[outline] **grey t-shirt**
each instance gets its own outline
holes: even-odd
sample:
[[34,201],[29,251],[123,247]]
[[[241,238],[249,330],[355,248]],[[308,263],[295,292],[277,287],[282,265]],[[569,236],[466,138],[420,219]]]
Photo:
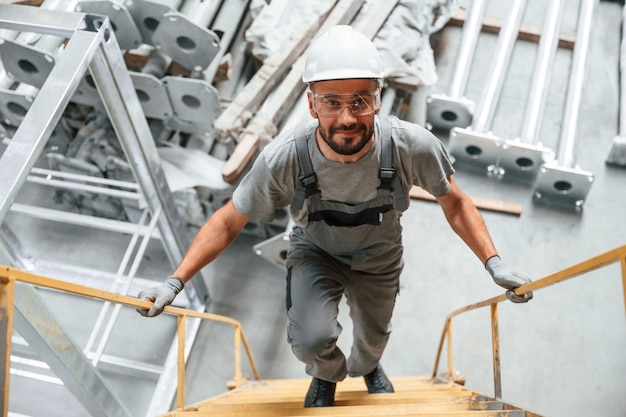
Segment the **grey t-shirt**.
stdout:
[[[243,214],[259,221],[273,221],[276,209],[286,207],[291,203],[300,171],[295,145],[294,130],[276,138],[262,150],[249,171],[235,190],[232,198],[235,208]],[[421,126],[394,118],[392,126],[393,154],[393,164],[402,184],[403,191],[407,197],[413,184],[421,187],[436,197],[444,195],[449,191],[450,185],[447,178],[454,173],[454,169],[444,146],[439,139]],[[317,177],[322,199],[354,204],[367,201],[375,198],[380,181],[379,176],[380,140],[376,140],[371,150],[358,161],[351,163],[339,163],[327,160],[320,152],[314,139],[314,133],[317,123],[313,120],[307,124],[308,145],[314,171]],[[291,210],[291,215],[296,225],[304,226],[308,215],[305,203],[300,211]],[[376,116],[376,136],[380,138],[380,123]]]

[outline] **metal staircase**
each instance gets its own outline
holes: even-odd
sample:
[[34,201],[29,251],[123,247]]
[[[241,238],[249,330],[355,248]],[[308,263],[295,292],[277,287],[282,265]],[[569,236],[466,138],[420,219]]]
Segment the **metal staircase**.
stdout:
[[[446,318],[432,376],[390,378],[397,392],[390,394],[368,394],[362,378],[350,378],[337,384],[336,406],[323,408],[305,409],[302,404],[310,381],[301,379],[261,380],[241,326],[237,321],[227,317],[170,306],[165,308],[165,313],[177,316],[177,380],[175,411],[164,414],[161,417],[240,416],[312,416],[517,416],[536,417],[540,415],[503,401],[501,374],[498,304],[508,299],[502,295],[456,310]],[[227,384],[231,391],[194,405],[185,406],[185,333],[187,317],[223,322],[234,327],[234,379]],[[48,288],[130,307],[150,307],[150,302],[98,289],[39,276],[9,267],[0,267],[0,331],[7,343],[0,345],[0,385],[4,394],[0,401],[1,415],[7,417],[12,346],[10,342],[15,319],[22,320],[23,312],[13,310],[19,299],[27,298],[39,288]],[[457,382],[459,378],[453,367],[452,330],[452,319],[463,313],[489,306],[491,315],[494,394],[489,396],[465,387]],[[518,288],[516,292],[536,291],[617,263],[620,267],[624,297],[626,302],[626,244]],[[43,315],[32,318],[33,330],[43,338],[50,337],[51,327],[47,322],[54,317],[40,308],[30,308],[28,314],[36,316],[39,311]],[[70,341],[61,340],[58,334],[53,334],[48,346],[64,351],[57,356],[62,360],[66,350],[74,349]],[[438,366],[444,344],[447,344],[447,370],[442,377],[438,375]],[[242,371],[242,346],[249,360],[253,380],[247,380]],[[94,368],[82,368],[79,375],[88,379],[99,378],[99,371]],[[102,408],[105,416],[110,414],[111,401],[102,401],[102,391],[95,400]],[[85,401],[95,401],[87,397],[93,393],[86,389],[81,391]],[[119,415],[125,415],[121,403]]]

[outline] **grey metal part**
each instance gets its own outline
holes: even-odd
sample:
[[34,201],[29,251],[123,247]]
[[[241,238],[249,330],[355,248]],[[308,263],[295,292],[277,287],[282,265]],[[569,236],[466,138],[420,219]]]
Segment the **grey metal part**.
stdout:
[[613,139],[613,143],[605,162],[609,165],[624,167],[626,167],[626,137],[617,136]]
[[230,50],[230,46],[235,38],[240,27],[248,27],[241,24],[245,16],[248,9],[249,0],[231,0],[222,4],[219,11],[212,24],[211,28],[216,34],[220,34],[220,48],[210,64],[204,72],[204,78],[209,82],[213,82],[216,72],[225,53]]
[[474,102],[464,97],[453,97],[441,94],[432,94],[427,99],[426,119],[428,124],[435,128],[448,130],[457,127],[464,128],[471,125],[474,111]]
[[193,71],[200,71],[207,68],[219,51],[220,45],[218,36],[210,30],[195,24],[183,14],[176,12],[170,12],[165,15],[156,29],[152,37],[154,45],[163,53],[169,56],[176,62]]
[[95,417],[130,417],[131,413],[127,409],[111,391],[97,370],[93,368],[87,358],[76,344],[63,330],[61,326],[55,319],[54,313],[50,311],[33,286],[17,283],[15,288],[14,315],[14,327],[27,342],[50,367],[57,377],[61,379],[91,415]]
[[91,14],[108,16],[115,33],[117,41],[121,49],[127,50],[139,47],[142,43],[142,36],[126,6],[117,1],[103,0],[101,1],[82,1],[77,4],[76,11]]
[[462,32],[461,41],[455,61],[454,70],[447,94],[432,94],[426,98],[426,121],[432,128],[449,130],[455,127],[465,128],[472,123],[475,106],[473,101],[466,99],[464,95],[477,42],[481,31],[483,18],[485,12],[486,0],[477,0],[472,2]]
[[502,149],[503,141],[497,137],[490,134],[475,132],[469,129],[461,128],[455,128],[451,130],[449,145],[450,154],[455,158],[455,163],[472,165],[478,168],[489,168],[498,164],[499,155]]
[[539,171],[535,185],[534,192],[534,197],[536,201],[544,201],[561,205],[575,207],[582,207],[587,197],[594,179],[593,173],[575,168],[570,168],[558,166],[554,164],[545,164]]
[[94,83],[92,75],[88,72],[86,72],[80,81],[78,86],[75,91],[70,100],[75,103],[91,106],[100,111],[104,111],[104,106],[97,89]]
[[213,120],[218,117],[221,112],[219,98],[217,91],[211,84],[203,80],[171,76],[162,77],[163,84],[164,84],[173,107],[174,112],[181,120],[189,122],[196,122],[206,124],[211,124]]
[[55,64],[55,58],[51,52],[32,46],[20,44],[18,41],[0,39],[0,55],[6,71],[14,80],[35,86],[39,88],[42,86]]
[[535,179],[540,169],[544,163],[554,160],[554,151],[539,144],[527,144],[520,141],[507,140],[502,147],[499,156],[499,167],[503,169],[503,174],[508,176],[512,175],[519,179],[526,181],[531,181]]
[[4,119],[3,121],[8,124],[15,127],[19,126],[26,115],[32,104],[34,99],[34,96],[22,94],[14,90],[6,90],[0,89],[0,112]]
[[253,249],[255,253],[276,266],[283,269],[286,268],[286,255],[290,245],[289,232],[284,232],[272,237],[253,246]]
[[[175,11],[175,4],[170,5],[164,4],[160,4],[149,1],[132,1],[128,6],[128,10],[132,17],[142,37],[144,44],[153,45],[152,35],[158,26],[163,16],[167,13]],[[171,3],[177,3],[175,1]]]
[[130,75],[136,92],[145,115],[152,118],[165,119],[169,117],[173,114],[173,109],[167,92],[162,80],[152,75],[143,73],[131,72]]

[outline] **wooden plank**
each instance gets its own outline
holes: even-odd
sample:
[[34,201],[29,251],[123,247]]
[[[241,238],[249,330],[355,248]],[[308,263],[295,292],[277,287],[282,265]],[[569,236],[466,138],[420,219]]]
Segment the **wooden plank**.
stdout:
[[[514,215],[520,216],[522,211],[522,204],[478,197],[470,197],[478,209],[480,209]],[[410,191],[409,196],[413,199],[436,202],[436,198],[420,187],[414,186]]]
[[[524,40],[538,43],[541,35],[541,29],[536,26],[524,24],[520,26],[518,38]],[[482,30],[484,32],[497,34],[500,32],[502,25],[502,19],[490,17],[485,17],[483,21]],[[569,34],[559,36],[559,47],[566,49],[573,49],[575,42],[575,35]],[[449,23],[455,26],[463,26],[467,17],[467,13],[465,10],[461,9],[450,18]]]
[[[473,404],[467,403],[438,403],[416,404],[400,404],[389,407],[389,405],[383,405],[335,406],[332,411],[333,416],[348,416],[355,415],[380,416],[392,410],[394,415],[405,415],[411,413],[455,412],[503,410],[503,404],[497,400],[490,402],[482,402]],[[301,404],[297,407],[291,408],[287,408],[255,406],[250,404],[243,404],[239,407],[235,406],[226,406],[216,405],[212,407],[206,407],[199,411],[209,412],[211,416],[218,415],[228,415],[232,417],[245,417],[249,416],[262,417],[284,417],[296,415],[302,415],[313,416],[326,415],[329,411],[318,408],[314,409],[304,409]]]
[[[395,407],[382,407],[374,409],[370,409],[367,407],[358,408],[337,406],[331,407],[293,409],[294,413],[288,415],[291,417],[326,416],[341,416],[364,417],[379,416],[377,417],[392,416],[417,417],[525,417],[525,411],[521,410],[516,410],[504,411],[500,410],[464,411],[404,411],[396,411]],[[229,412],[211,414],[211,417],[257,417],[270,414],[257,414],[253,411],[248,413],[241,413],[229,414]],[[167,415],[167,417],[207,417],[206,413],[202,411],[188,411],[186,412],[175,412]]]

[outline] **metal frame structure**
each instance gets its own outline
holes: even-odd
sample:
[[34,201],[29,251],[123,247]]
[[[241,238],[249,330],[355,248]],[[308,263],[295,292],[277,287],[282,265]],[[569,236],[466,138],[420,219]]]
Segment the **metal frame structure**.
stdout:
[[[50,266],[32,259],[5,221],[10,211],[20,211],[52,220],[132,234],[131,241],[116,275],[89,271],[98,281],[116,279],[126,276],[121,292],[127,292],[149,238],[160,238],[171,265],[176,265],[180,262],[190,242],[163,173],[155,144],[126,67],[109,18],[90,14],[41,9],[35,7],[0,4],[0,30],[4,29],[64,37],[67,42],[13,135],[0,159],[3,174],[0,183],[0,254],[15,266],[24,270],[43,272]],[[91,74],[107,114],[126,155],[137,183],[116,183],[115,186],[127,189],[116,193],[141,202],[145,208],[140,225],[15,204],[16,196],[27,181],[44,183],[51,186],[82,187],[106,193],[106,188],[93,186],[95,179],[87,176],[77,176],[69,180],[60,173],[47,173],[43,177],[34,166],[69,102],[88,70]],[[175,383],[171,372],[176,372],[177,342],[173,340],[147,415],[159,414],[168,410],[175,392]],[[188,299],[188,308],[198,311],[204,310],[210,296],[203,279],[197,279],[184,289]],[[51,348],[52,340],[26,336],[33,323],[27,316],[16,325],[18,331],[36,351],[52,353],[47,357],[61,359]],[[79,379],[81,374],[70,371],[59,376],[68,388],[75,387],[77,398],[85,388]],[[92,359],[95,365],[102,357],[102,350],[116,317],[114,311],[100,339],[100,344]],[[186,347],[190,349],[200,324],[200,320],[189,320],[186,326]],[[71,362],[81,369],[93,367],[79,349],[74,347]],[[86,400],[88,410],[99,416],[99,403]],[[96,378],[90,389],[107,391],[103,383]],[[67,277],[76,275],[71,266],[60,266]],[[106,303],[96,328],[101,327],[108,308]],[[37,293],[33,291],[31,306],[37,306]],[[95,344],[95,332],[90,339],[90,345]],[[120,404],[118,415],[125,415]],[[42,315],[47,313],[36,307]],[[123,359],[114,362],[124,363]]]

